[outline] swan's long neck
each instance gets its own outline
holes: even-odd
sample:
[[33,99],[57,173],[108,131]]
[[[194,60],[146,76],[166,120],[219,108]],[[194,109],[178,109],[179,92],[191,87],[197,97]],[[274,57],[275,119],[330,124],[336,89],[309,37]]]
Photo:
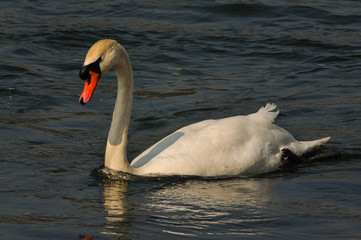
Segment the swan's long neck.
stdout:
[[128,163],[126,154],[127,138],[128,129],[132,105],[133,95],[133,76],[130,62],[127,54],[124,50],[119,58],[119,61],[114,66],[117,75],[118,83],[117,97],[116,99],[111,126],[109,132],[105,155],[105,166],[115,170],[132,173],[132,169]]

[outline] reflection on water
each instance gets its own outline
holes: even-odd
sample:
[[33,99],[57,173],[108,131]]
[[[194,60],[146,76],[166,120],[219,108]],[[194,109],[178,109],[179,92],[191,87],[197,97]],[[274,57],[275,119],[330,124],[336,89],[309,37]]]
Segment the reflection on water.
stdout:
[[107,213],[106,220],[106,225],[102,233],[108,235],[120,237],[127,235],[128,230],[130,227],[130,219],[128,215],[128,200],[126,194],[128,187],[128,183],[125,181],[119,181],[115,182],[104,184],[104,208]]
[[[273,198],[272,189],[280,180],[270,178],[248,179],[216,180],[207,181],[203,180],[187,180],[174,183],[167,183],[161,182],[157,187],[143,188],[142,196],[133,195],[128,197],[128,183],[122,181],[104,185],[104,206],[107,213],[107,222],[104,234],[120,237],[129,235],[130,226],[142,229],[151,235],[161,232],[170,236],[193,237],[206,234],[211,235],[263,235],[264,231],[259,227],[272,221],[273,217],[265,215],[264,208],[268,207]],[[138,226],[139,216],[144,212],[148,213],[144,223]],[[135,185],[143,184],[138,182],[129,182]]]
[[[278,173],[257,178],[211,179],[206,180],[198,179],[139,179],[132,181],[119,181],[104,184],[104,208],[106,212],[106,224],[102,233],[114,239],[141,238],[155,239],[161,236],[165,239],[240,239],[288,239],[292,236],[298,236],[303,238],[328,236],[329,229],[335,229],[334,238],[342,238],[346,236],[353,238],[359,236],[359,231],[357,226],[361,223],[359,201],[361,195],[360,184],[350,180],[344,180],[338,172],[351,171],[346,165],[344,169],[334,168],[331,164],[329,169],[320,176],[316,165],[312,171],[307,170],[310,174],[300,173],[303,177],[295,178],[288,178],[286,173]],[[347,227],[339,221],[347,222]],[[342,229],[347,229],[347,233],[343,232]]]

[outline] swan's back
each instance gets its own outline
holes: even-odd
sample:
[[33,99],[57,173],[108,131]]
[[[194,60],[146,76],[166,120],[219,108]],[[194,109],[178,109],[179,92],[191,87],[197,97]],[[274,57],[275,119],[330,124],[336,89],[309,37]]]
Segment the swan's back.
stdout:
[[[281,165],[282,149],[292,145],[300,144],[303,142],[297,142],[289,132],[273,124],[274,119],[278,116],[278,112],[272,112],[277,106],[273,104],[268,104],[256,113],[245,116],[237,116],[216,120],[208,120],[193,124],[182,128],[155,144],[131,162],[137,174],[147,175],[187,175],[210,176],[236,175],[241,174],[250,175],[263,173],[276,170]],[[304,152],[310,149],[305,149]]]

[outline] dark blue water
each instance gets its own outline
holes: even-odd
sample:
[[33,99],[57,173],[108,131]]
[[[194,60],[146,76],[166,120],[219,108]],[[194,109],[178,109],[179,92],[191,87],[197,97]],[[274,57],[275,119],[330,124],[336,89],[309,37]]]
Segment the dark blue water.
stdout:
[[[281,0],[276,1],[130,1],[1,1],[0,6],[0,195],[0,239],[77,239],[82,234],[100,239],[361,239],[361,76],[361,3],[357,1],[318,0],[314,1]],[[105,181],[91,175],[92,170],[102,165],[107,134],[116,93],[116,84],[114,71],[103,77],[90,103],[83,107],[77,102],[84,83],[77,77],[87,50],[96,41],[104,38],[116,39],[128,50],[134,69],[135,93],[129,137],[128,155],[130,160],[161,138],[182,126],[205,119],[252,113],[267,102],[276,102],[281,112],[276,123],[294,134],[297,139],[308,140],[331,135],[332,139],[321,152],[329,156],[315,162],[301,164],[275,173],[247,178],[239,177],[228,179],[187,179],[177,178],[119,181]]]

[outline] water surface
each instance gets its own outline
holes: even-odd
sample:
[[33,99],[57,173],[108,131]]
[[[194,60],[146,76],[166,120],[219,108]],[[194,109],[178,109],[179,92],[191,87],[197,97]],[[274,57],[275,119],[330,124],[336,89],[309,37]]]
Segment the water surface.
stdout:
[[[0,6],[0,70],[0,182],[0,239],[78,239],[80,233],[100,239],[317,239],[323,238],[346,239],[361,239],[361,188],[360,184],[361,142],[360,88],[361,64],[361,4],[357,1],[285,1],[97,1],[1,1]],[[115,39],[127,49],[133,65],[135,82],[134,101],[129,135],[128,158],[132,159],[161,138],[182,126],[205,119],[252,113],[268,102],[276,102],[281,112],[276,123],[291,132],[299,140],[310,140],[331,135],[332,139],[322,151],[333,155],[313,163],[306,163],[271,174],[245,178],[241,176],[228,179],[169,178],[163,179],[139,179],[124,181],[102,181],[91,175],[92,170],[102,165],[107,134],[116,93],[115,73],[111,72],[103,77],[90,103],[82,107],[77,101],[84,83],[77,77],[87,50],[96,41],[105,38]]]

